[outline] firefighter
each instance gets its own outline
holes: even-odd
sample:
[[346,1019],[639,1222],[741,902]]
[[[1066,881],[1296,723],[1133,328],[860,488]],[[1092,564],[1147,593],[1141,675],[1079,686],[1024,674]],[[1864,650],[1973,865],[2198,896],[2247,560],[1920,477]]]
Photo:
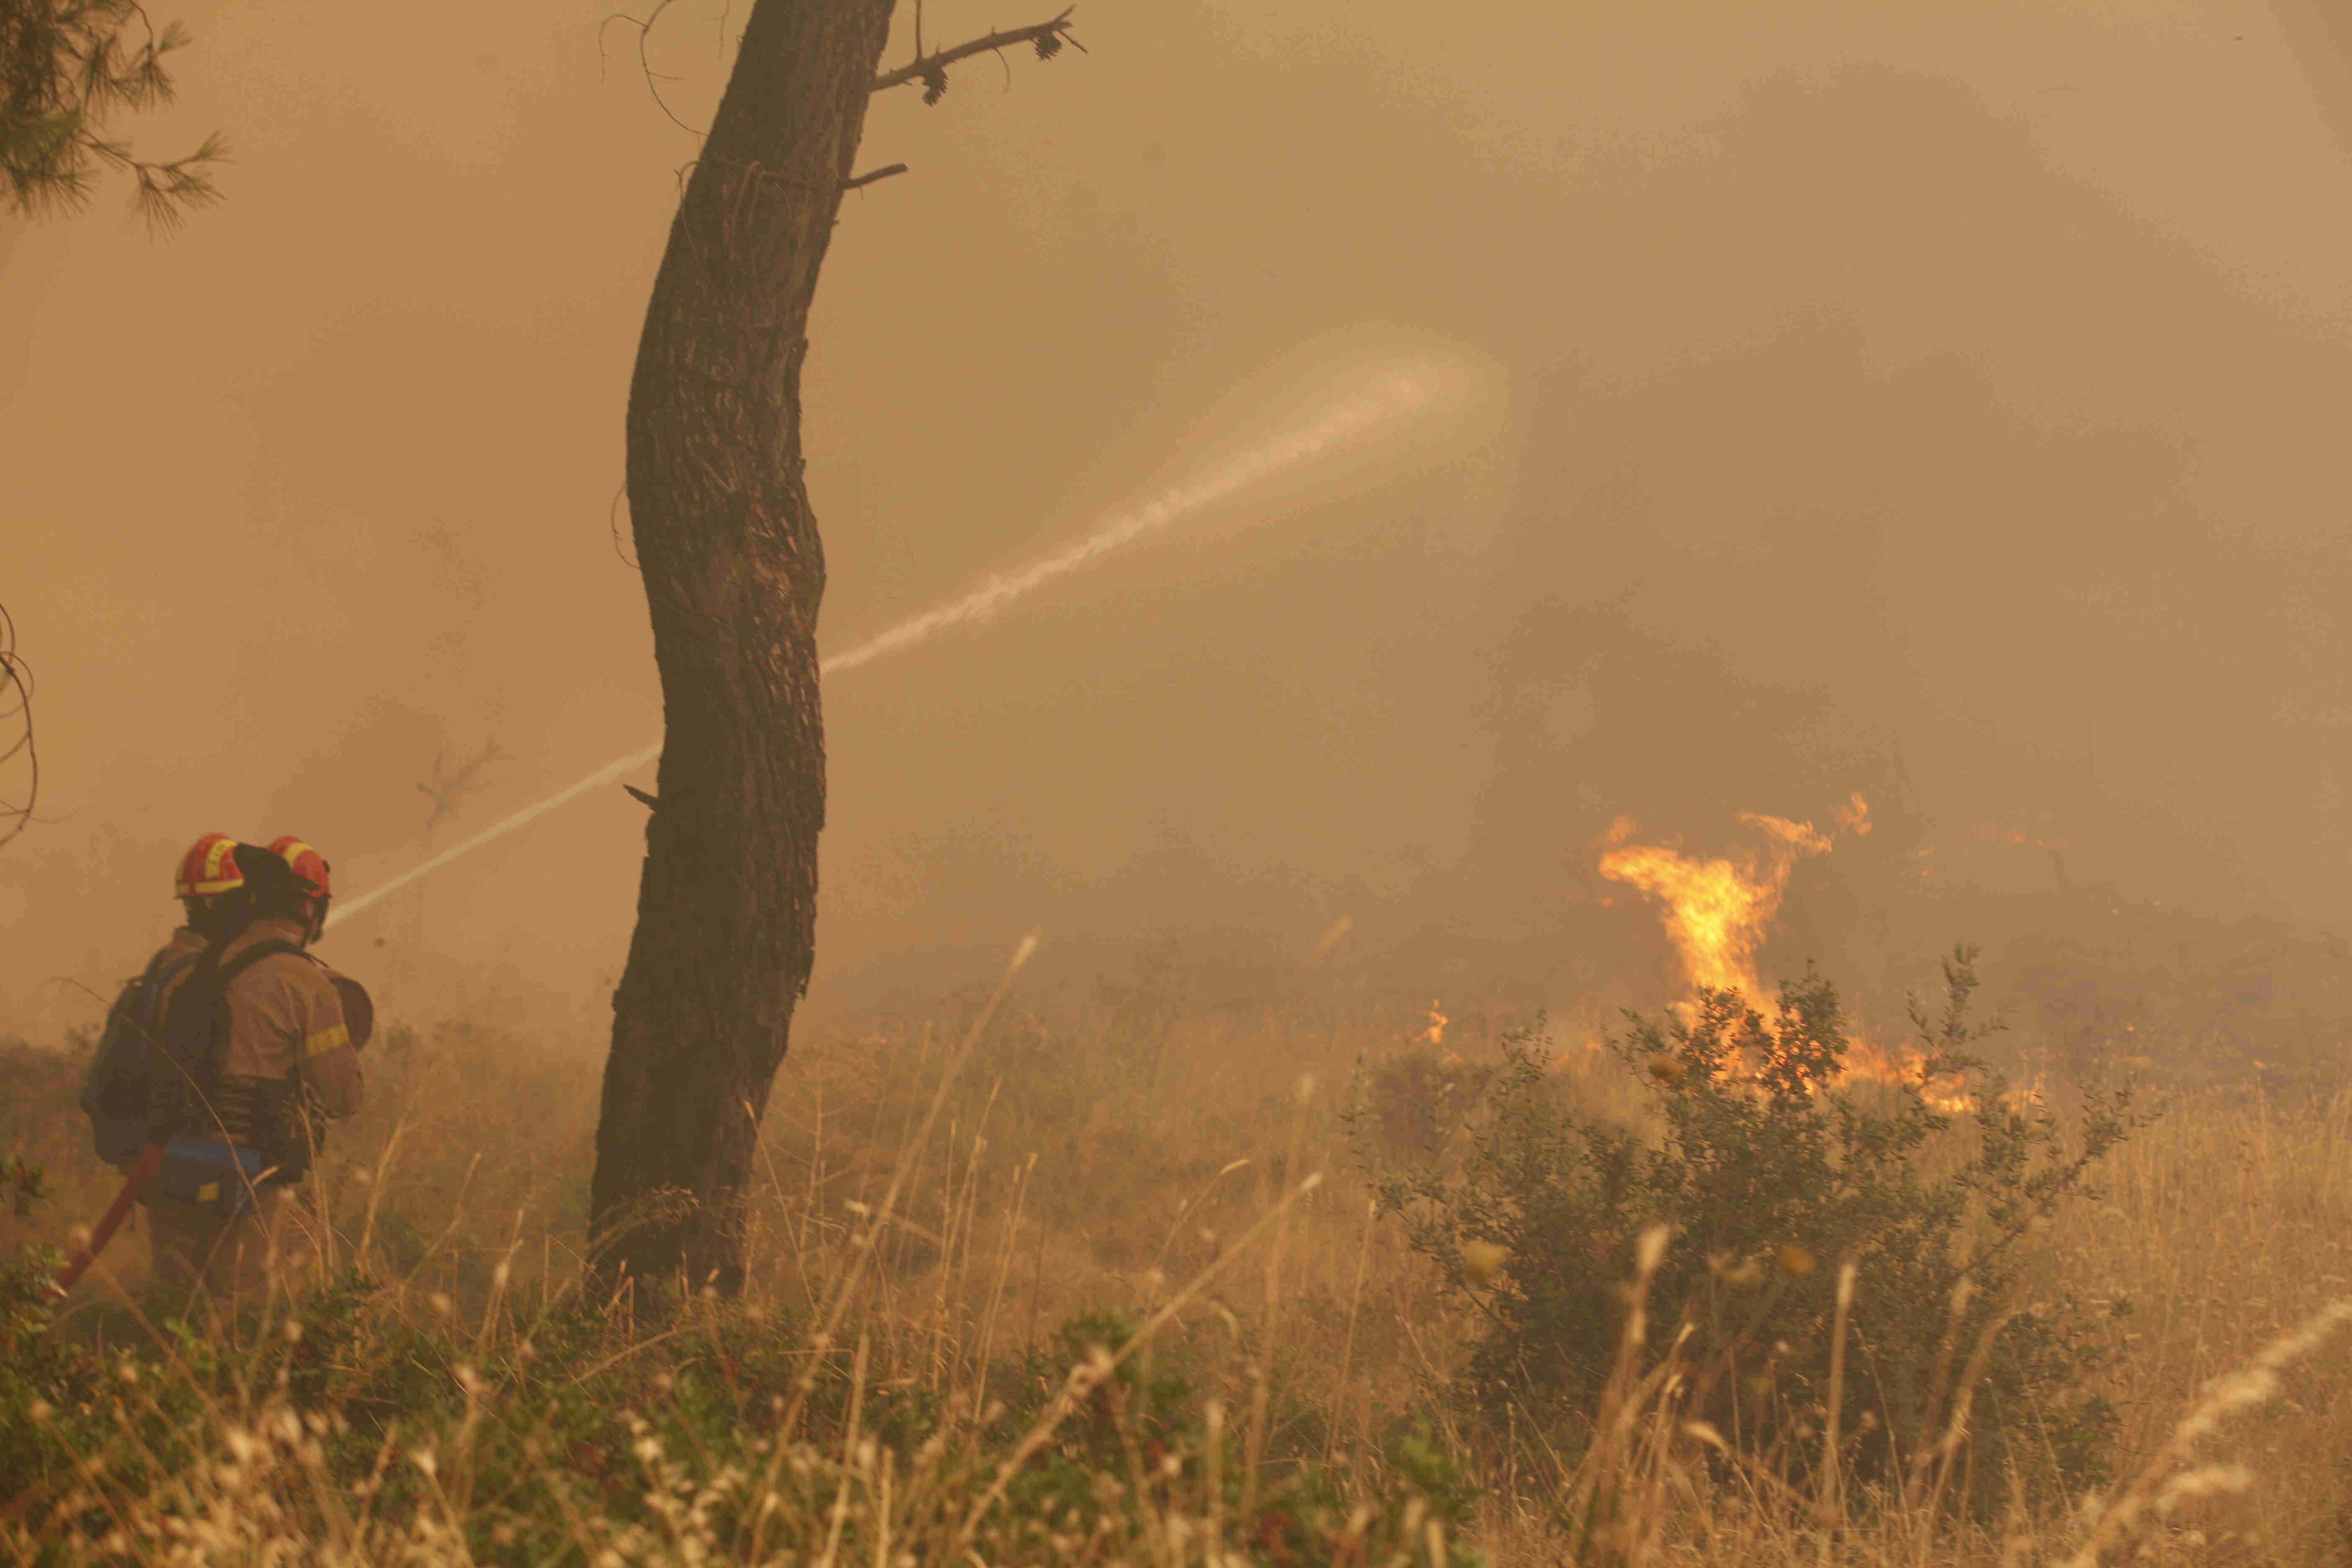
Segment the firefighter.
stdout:
[[331,889],[325,858],[299,840],[280,840],[281,854],[240,842],[228,853],[239,869],[238,885],[207,911],[210,942],[199,958],[163,988],[163,1054],[149,1133],[165,1148],[149,1199],[158,1278],[185,1287],[204,1286],[230,1303],[265,1291],[274,1268],[282,1279],[299,1276],[315,1258],[317,1220],[306,1200],[304,1180],[322,1144],[322,1122],[356,1113],[362,1089],[355,1040],[338,978],[304,950],[321,930]]
[[173,890],[182,906],[184,921],[135,978],[125,984],[111,1005],[80,1095],[81,1107],[91,1121],[98,1153],[109,1164],[128,1167],[143,1146],[151,1052],[162,1024],[161,994],[166,983],[194,961],[208,942],[205,928],[214,923],[212,911],[222,897],[243,885],[232,853],[236,842],[226,834],[203,835],[179,859]]

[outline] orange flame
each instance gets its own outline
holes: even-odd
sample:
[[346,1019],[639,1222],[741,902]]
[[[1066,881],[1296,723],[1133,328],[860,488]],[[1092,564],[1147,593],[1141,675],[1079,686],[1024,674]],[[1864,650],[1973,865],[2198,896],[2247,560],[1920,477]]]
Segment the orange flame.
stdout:
[[1832,816],[1840,826],[1857,837],[1866,837],[1872,830],[1873,826],[1868,803],[1863,795],[1855,791],[1845,804],[1832,809]]
[[[1603,876],[1637,889],[1663,905],[1662,916],[1689,984],[1696,989],[1735,989],[1753,999],[1762,993],[1752,960],[1779,910],[1789,877],[1800,858],[1830,851],[1833,839],[1811,825],[1759,814],[1742,813],[1738,820],[1765,833],[1763,847],[1713,858],[1694,858],[1664,846],[1631,844],[1636,825],[1625,816],[1612,825],[1599,868]],[[1921,1082],[1927,1058],[1917,1047],[1881,1046],[1864,1038],[1849,1040],[1838,1083],[1917,1084],[1928,1106],[1946,1113],[1973,1110],[1974,1100],[1964,1074],[1938,1074]],[[1840,829],[1859,837],[1872,828],[1867,801],[1857,793],[1832,814]],[[2011,1091],[2011,1101],[2038,1093],[2031,1088]]]
[[[1978,1108],[1978,1096],[1965,1073],[1941,1073],[1920,1082],[1927,1057],[1915,1047],[1886,1047],[1859,1037],[1849,1041],[1837,1083],[1842,1086],[1861,1082],[1919,1085],[1922,1099],[1933,1109],[1948,1114],[1973,1113]],[[1999,1098],[2000,1103],[2015,1111],[2043,1104],[2046,1097],[2043,1074],[2031,1069],[2021,1081],[2011,1084]]]
[[[1759,814],[1741,813],[1740,822],[1764,830],[1769,842],[1759,849],[1699,860],[1663,846],[1629,843],[1637,827],[1630,816],[1616,819],[1598,868],[1603,876],[1635,888],[1663,904],[1662,916],[1688,982],[1696,988],[1737,989],[1753,997],[1761,992],[1752,958],[1777,914],[1789,876],[1799,858],[1829,851],[1832,841],[1811,825]],[[1849,808],[1867,831],[1867,806],[1857,795]]]
[[1414,1043],[1438,1047],[1443,1046],[1444,1032],[1450,1021],[1441,1009],[1439,1002],[1433,999],[1427,1014],[1428,1026],[1413,1037]]
[[1840,1086],[1873,1081],[1889,1085],[1919,1084],[1921,1096],[1931,1108],[1946,1113],[1964,1113],[1975,1109],[1965,1074],[1940,1074],[1921,1082],[1927,1058],[1924,1052],[1913,1047],[1885,1047],[1864,1038],[1849,1039],[1837,1081]]

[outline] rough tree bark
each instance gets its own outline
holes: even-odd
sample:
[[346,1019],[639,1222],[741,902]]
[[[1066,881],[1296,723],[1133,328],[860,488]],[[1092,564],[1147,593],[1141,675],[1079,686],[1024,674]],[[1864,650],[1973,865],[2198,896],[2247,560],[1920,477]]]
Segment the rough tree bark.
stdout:
[[1022,42],[1049,59],[1069,40],[1069,15],[925,54],[901,71],[877,76],[893,0],[756,0],[711,130],[688,179],[651,298],[629,395],[625,476],[665,703],[665,744],[651,807],[635,934],[615,1001],[591,1194],[593,1256],[599,1275],[738,1290],[743,1275],[742,1197],[751,1179],[758,1124],[813,965],[818,838],[824,813],[824,768],[815,629],[824,575],[821,542],[803,483],[798,401],[810,305],[844,190],[904,169],[902,164],[852,181],[851,167],[872,93],[918,81],[936,102],[951,63]]
[[632,944],[617,994],[590,1199],[601,1273],[737,1290],[743,1272],[742,1206],[759,1121],[813,963],[818,837],[824,813],[824,771],[815,630],[825,571],[804,482],[798,416],[808,312],[887,37],[892,0],[758,0],[708,139],[688,176],[653,291],[629,394],[625,475],[665,705],[665,733]]

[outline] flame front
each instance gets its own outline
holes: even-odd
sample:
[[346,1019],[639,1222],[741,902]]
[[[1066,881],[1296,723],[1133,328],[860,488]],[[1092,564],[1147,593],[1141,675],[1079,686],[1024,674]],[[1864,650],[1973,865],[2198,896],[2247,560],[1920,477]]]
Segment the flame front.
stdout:
[[1699,860],[1664,846],[1630,843],[1637,826],[1630,817],[1620,817],[1612,827],[1599,869],[1603,876],[1638,889],[1662,904],[1662,917],[1690,985],[1703,989],[1736,989],[1752,997],[1761,991],[1752,960],[1779,910],[1788,879],[1799,858],[1830,850],[1831,840],[1808,824],[1759,814],[1741,813],[1739,821],[1763,830],[1769,842],[1760,849]]
[[[1693,858],[1665,846],[1631,843],[1638,827],[1629,816],[1613,823],[1598,868],[1604,877],[1636,889],[1656,901],[1687,982],[1693,989],[1736,990],[1752,1000],[1762,994],[1753,959],[1780,908],[1789,878],[1800,858],[1830,852],[1833,840],[1811,825],[1760,814],[1741,813],[1740,822],[1763,833],[1762,847],[1709,858]],[[1915,1084],[1929,1106],[1950,1114],[1973,1110],[1973,1098],[1964,1074],[1926,1076],[1927,1056],[1914,1047],[1886,1047],[1861,1037],[1849,1039],[1838,1083]],[[1840,829],[1859,837],[1872,829],[1867,803],[1858,793],[1832,814]],[[2011,1090],[2012,1102],[2035,1092]]]
[[1918,1087],[1921,1097],[1931,1108],[1947,1114],[1969,1112],[1975,1106],[1965,1074],[1926,1075],[1927,1057],[1921,1049],[1910,1047],[1885,1047],[1865,1038],[1849,1038],[1837,1080],[1840,1087],[1858,1082],[1874,1082],[1896,1086],[1912,1083]]

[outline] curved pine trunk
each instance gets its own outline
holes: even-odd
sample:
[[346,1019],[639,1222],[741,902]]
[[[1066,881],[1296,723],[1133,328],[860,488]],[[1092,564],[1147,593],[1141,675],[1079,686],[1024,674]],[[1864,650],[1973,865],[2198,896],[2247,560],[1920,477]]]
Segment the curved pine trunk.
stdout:
[[652,295],[629,395],[626,481],[665,703],[665,741],[628,961],[616,994],[590,1202],[599,1273],[736,1290],[743,1279],[743,1208],[759,1122],[813,963],[818,838],[824,815],[824,767],[815,629],[824,577],[821,541],[804,487],[798,416],[808,312],[888,28],[890,0],[757,0],[710,134],[690,173]]

